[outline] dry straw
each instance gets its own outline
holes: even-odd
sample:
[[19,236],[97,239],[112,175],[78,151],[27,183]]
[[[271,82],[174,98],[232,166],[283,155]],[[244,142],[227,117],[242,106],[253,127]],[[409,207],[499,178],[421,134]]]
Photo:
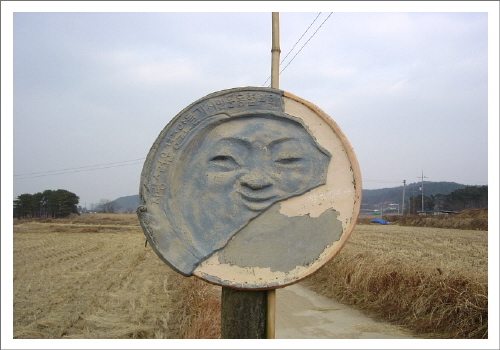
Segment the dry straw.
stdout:
[[[64,219],[14,220],[14,338],[190,338],[207,339],[220,337],[220,288],[194,278],[185,278],[172,271],[144,244],[145,240],[135,215],[92,214]],[[343,250],[321,269],[301,283],[320,293],[360,309],[371,315],[411,329],[421,338],[488,338],[487,231],[391,225],[358,224]]]
[[320,293],[361,309],[374,316],[407,327],[423,337],[442,338],[488,338],[488,287],[487,264],[487,232],[411,227],[358,225],[350,241],[342,251],[314,275],[306,281],[309,286]]

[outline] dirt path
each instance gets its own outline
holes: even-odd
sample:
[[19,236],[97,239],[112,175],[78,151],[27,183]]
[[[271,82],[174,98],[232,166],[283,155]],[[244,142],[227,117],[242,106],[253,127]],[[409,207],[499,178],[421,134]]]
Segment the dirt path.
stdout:
[[384,323],[378,322],[364,315],[359,311],[322,296],[299,284],[295,284],[276,291],[276,324],[275,339],[406,339],[413,338],[409,332],[402,328]]

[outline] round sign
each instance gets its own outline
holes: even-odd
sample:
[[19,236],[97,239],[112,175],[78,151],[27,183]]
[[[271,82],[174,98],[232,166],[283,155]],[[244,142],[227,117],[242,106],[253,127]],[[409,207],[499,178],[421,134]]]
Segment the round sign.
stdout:
[[268,289],[280,287],[296,282],[314,272],[338,252],[353,230],[359,210],[361,197],[361,181],[358,163],[351,147],[336,123],[316,106],[285,91],[269,88],[246,87],[220,91],[204,97],[185,108],[163,129],[149,152],[142,171],[140,186],[140,198],[143,204],[138,208],[138,216],[145,235],[157,255],[172,268],[186,276],[192,275],[218,285],[240,289]]

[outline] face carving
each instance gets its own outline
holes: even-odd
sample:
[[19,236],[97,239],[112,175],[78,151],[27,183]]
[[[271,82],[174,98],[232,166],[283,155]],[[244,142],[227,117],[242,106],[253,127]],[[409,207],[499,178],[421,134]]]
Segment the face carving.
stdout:
[[320,163],[325,164],[327,160],[327,155],[319,151],[312,138],[306,133],[304,129],[295,123],[266,118],[242,119],[220,124],[210,132],[201,146],[205,151],[197,158],[195,176],[199,178],[199,182],[204,182],[207,191],[218,196],[228,197],[244,210],[260,212],[275,202],[301,192],[306,188],[317,186],[322,179],[317,176],[322,172],[315,167]]
[[361,179],[355,155],[346,138],[333,120],[313,104],[290,93],[278,89],[249,86],[223,90],[206,95],[182,109],[161,131],[150,149],[141,173],[139,190],[140,204],[137,210],[140,224],[151,247],[161,260],[174,270],[185,276],[193,276],[214,284],[240,289],[263,289],[278,288],[294,283],[315,271],[340,250],[353,229],[359,211],[361,195]]
[[186,146],[184,157],[171,182],[181,185],[172,191],[169,209],[176,230],[183,233],[190,245],[191,252],[201,260],[226,245],[230,238],[240,230],[252,219],[276,202],[305,193],[309,190],[325,183],[330,156],[327,151],[323,150],[301,124],[290,119],[272,116],[258,117],[253,116],[234,118],[211,126],[201,133]]

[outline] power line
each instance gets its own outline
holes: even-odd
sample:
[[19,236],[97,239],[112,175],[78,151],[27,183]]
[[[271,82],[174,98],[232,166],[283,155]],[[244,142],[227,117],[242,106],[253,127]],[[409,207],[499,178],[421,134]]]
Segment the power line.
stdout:
[[[306,42],[287,64],[280,72],[279,74],[281,74],[284,70],[294,59],[318,31],[321,27],[328,19],[332,14],[334,12],[331,12],[328,16],[321,24],[316,30],[309,38]],[[320,12],[301,36],[296,42],[286,55],[281,61],[280,64],[282,64],[294,49],[296,46],[316,21],[321,14],[323,12]],[[271,77],[269,77],[262,86],[265,86]]]
[[69,170],[81,169],[86,168],[90,168],[107,165],[117,164],[131,162],[136,161],[143,160],[146,158],[141,158],[137,159],[129,160],[124,161],[107,163],[93,165],[85,166],[70,168],[55,170],[39,172],[30,173],[26,173],[14,175],[15,176],[34,175],[39,174],[43,174],[47,173],[64,171]]
[[[97,170],[138,164],[146,158],[141,158],[139,159],[129,160],[125,161],[101,164],[79,167],[48,171],[40,172],[17,174],[14,175],[14,180],[26,179],[33,178],[50,176],[63,174]],[[280,72],[280,75],[302,50],[323,25],[329,18],[333,12],[331,12],[325,20],[321,24],[316,30],[309,38],[300,49],[292,58],[288,63]],[[322,12],[320,12],[301,36],[295,43],[292,48],[282,60],[280,63],[283,63],[289,55],[294,49],[300,41],[309,30],[316,21]],[[264,86],[270,78],[270,76],[263,85]],[[128,164],[121,164],[126,163]]]
[[42,177],[49,176],[71,173],[75,173],[79,172],[90,171],[112,168],[138,164],[142,163],[146,158],[139,158],[141,159],[127,160],[125,161],[108,163],[86,166],[56,170],[47,171],[21,174],[14,175],[14,180]]
[[304,36],[309,30],[311,27],[316,21],[321,14],[323,12],[320,12],[302,35],[293,46],[283,59],[282,59],[280,63],[283,63],[296,46]]
[[300,49],[292,58],[288,63],[280,72],[280,75],[288,66],[302,50],[307,44],[314,36],[327,20],[329,19],[333,12],[331,12],[328,16],[321,24],[316,30],[313,34]]

